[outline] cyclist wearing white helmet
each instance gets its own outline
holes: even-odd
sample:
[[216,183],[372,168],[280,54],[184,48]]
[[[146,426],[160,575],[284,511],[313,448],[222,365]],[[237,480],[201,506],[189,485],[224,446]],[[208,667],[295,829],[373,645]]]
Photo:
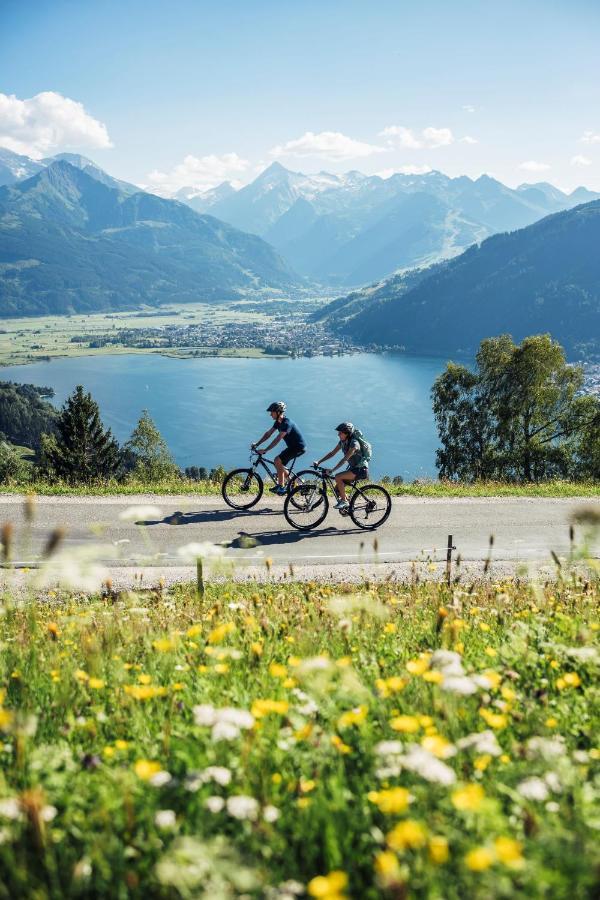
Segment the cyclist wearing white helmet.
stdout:
[[[286,466],[293,459],[305,453],[305,441],[295,423],[290,420],[285,414],[287,405],[282,400],[270,404],[267,410],[273,419],[274,423],[252,447],[262,454],[274,447],[282,438],[286,445],[286,449],[276,456],[274,460],[277,473],[277,485],[269,490],[279,495],[285,495],[287,490],[285,485],[289,474]],[[259,445],[276,433],[278,433],[274,440],[266,447],[259,451]]]
[[359,479],[364,479],[368,477],[368,462],[370,457],[366,455],[362,444],[355,435],[357,431],[352,422],[342,422],[335,429],[338,434],[339,440],[334,449],[313,464],[317,465],[341,452],[344,454],[342,458],[333,468],[325,470],[332,473],[344,463],[348,465],[347,469],[335,476],[336,486],[339,498],[334,508],[343,510],[348,508],[349,504],[346,498],[346,484]]

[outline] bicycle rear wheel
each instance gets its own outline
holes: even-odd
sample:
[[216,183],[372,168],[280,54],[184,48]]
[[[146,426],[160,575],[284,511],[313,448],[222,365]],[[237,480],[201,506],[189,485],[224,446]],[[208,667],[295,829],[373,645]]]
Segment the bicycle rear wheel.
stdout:
[[310,530],[316,528],[326,517],[329,507],[329,502],[322,484],[314,482],[297,486],[287,496],[284,503],[284,515],[288,523],[293,527],[299,530]]
[[222,485],[222,496],[226,503],[233,509],[242,510],[251,508],[259,501],[263,493],[263,482],[260,476],[252,469],[236,469],[227,474]]
[[366,530],[374,529],[382,525],[387,519],[391,511],[391,498],[387,491],[381,486],[372,484],[367,484],[361,487],[357,487],[350,501],[349,514],[355,525]]

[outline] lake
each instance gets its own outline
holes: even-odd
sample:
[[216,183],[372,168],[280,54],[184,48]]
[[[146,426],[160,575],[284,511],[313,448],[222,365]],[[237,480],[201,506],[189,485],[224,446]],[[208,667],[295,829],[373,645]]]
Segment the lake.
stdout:
[[179,465],[223,466],[230,468],[247,464],[249,443],[260,437],[272,421],[265,410],[270,401],[285,399],[290,417],[297,422],[307,442],[306,463],[330,450],[336,442],[335,426],[344,419],[354,422],[373,445],[372,476],[400,475],[406,480],[422,477],[434,477],[437,437],[429,392],[434,379],[445,367],[445,359],[394,354],[361,354],[338,357],[318,357],[294,359],[215,358],[183,360],[155,355],[124,355],[68,358],[0,369],[0,379],[51,387],[56,391],[55,403],[59,406],[79,383],[98,401],[104,423],[110,426],[120,443],[128,438],[143,408],[147,409],[163,435]]

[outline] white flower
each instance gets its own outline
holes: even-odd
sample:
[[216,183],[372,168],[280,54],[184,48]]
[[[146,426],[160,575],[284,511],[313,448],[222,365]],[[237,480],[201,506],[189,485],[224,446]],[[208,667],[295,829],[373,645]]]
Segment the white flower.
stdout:
[[232,775],[231,770],[225,767],[213,766],[205,769],[201,774],[201,778],[204,783],[211,781],[215,782],[222,786],[228,785],[231,781]]
[[251,729],[255,723],[255,720],[251,713],[246,710],[228,707],[217,710],[217,722],[225,722],[236,726],[241,729]]
[[226,551],[224,547],[220,545],[216,545],[210,542],[193,542],[178,548],[177,553],[179,558],[190,563],[194,563],[199,559],[212,559],[222,557]]
[[564,738],[560,735],[557,736],[549,738],[541,737],[537,736],[529,739],[527,743],[527,755],[530,757],[540,757],[545,760],[550,761],[554,760],[565,755],[566,751]]
[[46,588],[58,585],[68,590],[92,593],[99,591],[109,576],[109,571],[100,560],[114,558],[114,546],[84,545],[77,547],[68,547],[58,552],[45,561],[39,571],[36,582],[39,587]]
[[479,686],[474,679],[466,675],[444,675],[444,679],[440,686],[442,690],[466,696],[474,694],[478,691]]
[[558,776],[555,772],[547,772],[543,779],[552,792],[557,793],[561,792],[562,788],[562,785]]
[[51,805],[47,805],[42,808],[41,813],[41,817],[44,822],[50,822],[54,819],[58,812],[57,808]]
[[252,797],[244,795],[233,795],[227,799],[226,805],[227,811],[231,816],[237,819],[247,819],[253,821],[257,819],[259,810],[258,802]]
[[216,723],[216,710],[213,706],[206,704],[201,704],[193,707],[192,711],[194,716],[195,724],[200,726],[211,727]]
[[315,715],[318,711],[318,706],[311,697],[303,691],[295,687],[292,692],[293,694],[302,705],[296,706],[296,710],[300,715],[308,717]]
[[456,745],[459,750],[473,749],[477,754],[487,754],[496,757],[501,755],[502,749],[499,744],[494,733],[490,729],[482,732],[473,733],[458,740]]
[[544,805],[547,812],[554,813],[559,812],[560,808],[560,805],[555,801],[550,801]]
[[149,780],[150,784],[155,787],[161,787],[167,784],[171,781],[172,776],[168,771],[162,770],[153,775]]
[[521,782],[517,787],[517,791],[526,799],[539,801],[543,801],[547,799],[549,792],[548,787],[543,779],[533,776]]
[[384,757],[396,756],[402,754],[404,749],[403,744],[399,741],[389,740],[380,742],[374,748],[376,754]]
[[596,648],[588,646],[589,647],[578,647],[568,648],[566,651],[566,655],[582,662],[587,662],[598,659],[598,652]]
[[174,811],[170,809],[164,809],[156,812],[154,820],[155,824],[158,828],[170,829],[175,827],[176,823],[176,815]]
[[211,738],[213,742],[218,742],[224,740],[229,741],[237,739],[241,733],[240,729],[235,725],[229,722],[219,721],[212,727]]
[[263,817],[265,821],[269,823],[273,823],[279,819],[280,815],[280,810],[276,807],[272,805],[266,805],[263,810]]
[[16,798],[8,798],[0,801],[0,817],[13,820],[20,818],[21,812],[20,804]]
[[219,796],[209,796],[205,801],[204,805],[210,812],[215,814],[221,812],[225,806],[225,802],[223,798]]
[[152,505],[133,505],[122,511],[119,516],[120,521],[132,521],[157,520],[162,518],[162,511],[158,506]]
[[456,774],[452,769],[432,754],[418,745],[409,745],[408,751],[405,755],[399,758],[403,767],[419,775],[429,782],[438,783],[448,786],[456,783]]
[[453,675],[459,676],[464,674],[462,658],[457,652],[441,649],[434,651],[430,661],[430,668],[434,670],[439,671],[448,676]]

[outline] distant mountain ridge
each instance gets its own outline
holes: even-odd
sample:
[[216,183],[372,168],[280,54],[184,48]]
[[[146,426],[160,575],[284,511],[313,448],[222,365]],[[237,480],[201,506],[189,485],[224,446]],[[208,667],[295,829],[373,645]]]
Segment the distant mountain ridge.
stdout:
[[157,197],[121,184],[93,166],[59,160],[49,165],[30,178],[0,187],[0,315],[8,316],[117,309],[164,302],[215,301],[239,298],[245,290],[288,290],[298,284],[298,278],[272,248],[259,237],[242,232],[210,216],[201,216],[182,203]]
[[508,234],[498,234],[471,248],[456,258],[423,271],[395,277],[337,300],[319,312],[319,317],[359,342],[384,346],[401,346],[413,353],[473,353],[483,338],[507,332],[518,341],[529,334],[547,332],[563,344],[570,354],[600,354],[600,200],[548,216],[535,224]]
[[383,278],[398,270],[424,266],[458,255],[473,243],[478,243],[495,233],[523,227],[547,215],[600,197],[580,187],[569,196],[550,184],[522,185],[514,190],[486,175],[474,180],[464,176],[452,179],[436,170],[423,175],[366,176],[355,170],[339,176],[324,172],[313,175],[292,172],[276,161],[249,184],[236,192],[230,185],[225,197],[209,192],[183,201],[203,205],[202,209],[238,227],[264,237],[300,272],[322,283],[352,286]]

